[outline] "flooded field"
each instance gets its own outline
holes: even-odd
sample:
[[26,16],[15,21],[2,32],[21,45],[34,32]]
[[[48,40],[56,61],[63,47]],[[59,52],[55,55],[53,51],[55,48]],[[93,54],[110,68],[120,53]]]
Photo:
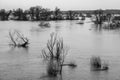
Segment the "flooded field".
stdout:
[[[45,28],[38,26],[40,22],[20,21],[0,21],[0,80],[119,80],[120,78],[120,73],[119,75],[120,69],[120,30],[105,30],[95,26],[91,21],[90,23],[90,19],[86,19],[85,24],[77,24],[78,22],[77,20],[71,21],[49,21],[50,25],[50,27],[49,28]],[[41,50],[46,47],[47,40],[50,38],[50,33],[53,33],[51,32],[56,32],[61,37],[63,37],[64,43],[69,47],[69,51],[65,59],[65,63],[71,62],[75,62],[77,65],[77,67],[73,69],[68,67],[63,67],[63,69],[62,76],[55,78],[47,76],[46,71],[46,64],[43,60],[41,56]],[[15,29],[18,30],[22,33],[29,39],[30,43],[28,48],[16,48],[9,46],[10,39],[8,34],[9,32],[10,31]],[[109,68],[111,68],[107,71],[91,71],[90,68],[90,58],[93,56],[99,56],[105,61],[109,64]]]

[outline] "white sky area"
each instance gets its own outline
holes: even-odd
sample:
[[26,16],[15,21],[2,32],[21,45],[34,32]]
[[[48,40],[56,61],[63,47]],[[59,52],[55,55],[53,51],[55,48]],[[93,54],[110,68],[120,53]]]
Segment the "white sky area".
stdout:
[[45,8],[50,8],[51,10],[55,10],[54,9],[56,6],[62,10],[87,10],[102,9],[120,9],[120,0],[0,0],[0,9],[8,9],[6,10],[20,8],[24,9],[28,9],[32,6],[36,6],[37,5],[41,6]]

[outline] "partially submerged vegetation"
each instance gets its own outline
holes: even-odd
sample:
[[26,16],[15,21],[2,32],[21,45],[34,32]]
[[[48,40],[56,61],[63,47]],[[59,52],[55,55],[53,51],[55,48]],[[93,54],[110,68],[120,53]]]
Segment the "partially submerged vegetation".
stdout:
[[85,21],[81,20],[76,24],[84,24],[84,22]]
[[99,25],[104,29],[116,29],[120,28],[120,14],[119,16],[111,13],[107,13],[103,10],[99,9],[101,10],[95,10],[94,13],[94,20],[92,20],[95,24]]
[[91,69],[95,71],[104,71],[109,69],[108,64],[106,63],[102,63],[102,61],[100,57],[93,56],[90,60]]
[[116,19],[116,18],[120,18],[120,16],[117,16],[115,17],[110,21],[106,23],[108,24],[104,24],[103,28],[106,29],[116,29],[120,28],[120,19]]
[[97,24],[101,24],[105,21],[105,17],[103,13],[103,10],[96,10],[94,11],[95,19],[94,23]]
[[58,37],[57,34],[53,33],[52,34],[51,32],[50,39],[49,41],[48,39],[47,48],[42,50],[42,55],[44,58],[44,59],[48,61],[48,65],[47,70],[48,75],[53,76],[57,76],[59,73],[61,76],[62,73],[62,69],[64,65],[71,66],[75,66],[75,64],[64,64],[65,58],[68,52],[68,51],[67,47],[64,46],[63,39]]
[[50,27],[50,23],[46,22],[40,22],[39,26],[42,27],[49,28]]
[[57,35],[58,34],[53,33],[49,36],[51,37],[49,41],[48,39],[47,48],[42,50],[42,52],[44,59],[48,60],[49,61],[48,64],[48,70],[47,68],[48,75],[50,75],[57,76],[58,72],[60,75],[62,72],[62,66],[64,62],[65,58],[65,57],[67,54],[67,50],[65,46],[64,47],[63,39],[62,38],[58,38]]
[[13,31],[11,31],[10,30],[9,35],[11,41],[10,45],[14,46],[14,47],[18,46],[16,47],[27,47],[29,43],[29,41],[27,37],[23,37],[25,36],[18,31],[16,30]]

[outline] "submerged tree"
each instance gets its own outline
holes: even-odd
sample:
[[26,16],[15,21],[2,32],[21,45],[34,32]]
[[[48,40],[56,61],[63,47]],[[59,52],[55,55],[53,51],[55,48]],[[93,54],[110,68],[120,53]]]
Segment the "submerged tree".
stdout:
[[50,27],[50,23],[42,21],[41,21],[39,25],[40,27],[45,28],[49,28]]
[[108,13],[107,15],[106,13],[107,20],[109,23],[112,19],[112,14]]
[[19,47],[28,47],[26,46],[30,43],[29,42],[28,38],[23,36],[24,35],[19,32],[20,31],[14,30],[13,32],[11,31],[9,32],[9,36],[11,41],[11,45],[15,46],[16,48],[16,46]]
[[64,46],[63,39],[62,38],[58,38],[57,35],[58,34],[53,33],[49,36],[51,37],[49,41],[48,39],[47,48],[42,50],[42,54],[45,59],[49,61],[48,70],[47,71],[49,75],[57,76],[58,73],[60,73],[61,75],[62,71],[62,66],[64,62],[65,58],[66,54],[67,56],[67,51],[68,51],[66,47]]
[[95,71],[99,71],[103,70],[102,71],[110,69],[109,68],[107,63],[103,63],[100,57],[98,56],[99,57],[93,56],[90,60],[91,68],[91,69]]
[[104,21],[104,17],[103,10],[99,9],[101,10],[96,10],[95,9],[94,14],[96,18],[96,19],[95,23],[98,24],[102,24]]
[[43,56],[46,61],[47,59],[48,64],[47,71],[48,75],[52,76],[56,76],[55,77],[59,74],[61,75],[62,74],[62,70],[63,66],[69,66],[73,68],[77,66],[76,64],[72,63],[66,64],[64,63],[65,59],[66,56],[68,52],[68,48],[66,47],[65,46],[63,42],[63,39],[57,36],[57,34],[53,33],[51,33],[50,36],[50,40],[48,40],[47,45],[47,47],[46,48],[42,50],[42,56]]

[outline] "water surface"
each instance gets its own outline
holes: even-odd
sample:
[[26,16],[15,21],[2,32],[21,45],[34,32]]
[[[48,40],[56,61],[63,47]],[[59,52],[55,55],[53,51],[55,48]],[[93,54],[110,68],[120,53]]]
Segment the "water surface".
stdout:
[[[83,25],[78,24],[77,25],[78,21],[49,21],[49,22],[51,26],[50,28],[43,28],[38,26],[40,22],[20,21],[0,21],[0,80],[119,80],[120,78],[120,73],[119,75],[120,69],[120,30],[104,30],[99,27],[96,27],[93,23],[89,22],[90,20],[91,19],[87,19]],[[58,78],[51,78],[47,76],[46,75],[46,65],[41,57],[41,51],[46,45],[47,41],[50,37],[50,33],[52,33],[53,32],[57,32],[59,36],[63,37],[64,42],[69,48],[69,52],[67,56],[66,55],[65,63],[71,62],[71,61],[75,62],[78,66],[74,69],[72,69],[68,67],[64,67],[63,70],[62,76]],[[23,48],[15,48],[11,47],[8,45],[10,41],[8,35],[9,31],[14,30],[14,28],[22,32],[25,36],[29,38],[30,42],[29,46],[27,49]],[[110,67],[109,71],[103,71],[99,72],[91,71],[90,69],[89,60],[93,55],[100,56],[104,61],[108,62]]]

